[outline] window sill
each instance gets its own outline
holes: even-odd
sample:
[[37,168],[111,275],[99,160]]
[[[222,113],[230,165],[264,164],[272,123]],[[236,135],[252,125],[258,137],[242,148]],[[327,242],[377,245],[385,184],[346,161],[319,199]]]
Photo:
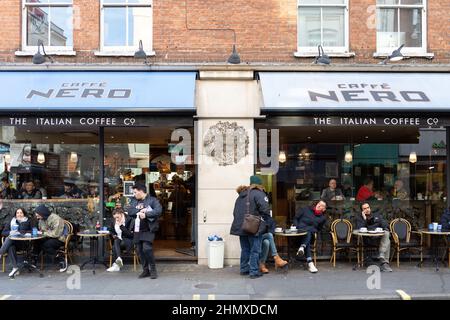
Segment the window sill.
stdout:
[[[406,59],[416,57],[420,57],[429,59],[433,59],[434,57],[434,53],[403,53],[404,58]],[[383,59],[387,58],[391,53],[387,53],[377,52],[373,54],[373,56],[374,58]]]
[[[355,56],[355,53],[353,52],[332,53],[328,53],[326,52],[324,53],[330,57],[345,58],[350,58]],[[316,57],[318,56],[318,52],[302,52],[296,51],[298,52],[294,52],[294,57],[300,58],[307,57]]]
[[[94,54],[95,56],[104,57],[134,57],[135,51],[95,51]],[[155,51],[150,51],[152,52],[148,52],[147,55],[148,57],[157,55],[156,54]]]
[[[47,49],[45,50],[47,55],[56,56],[76,56],[76,51],[71,50],[65,51],[57,50],[59,51],[56,51]],[[35,55],[37,51],[16,51],[15,54],[15,56],[23,56],[21,57],[29,56],[33,56]]]

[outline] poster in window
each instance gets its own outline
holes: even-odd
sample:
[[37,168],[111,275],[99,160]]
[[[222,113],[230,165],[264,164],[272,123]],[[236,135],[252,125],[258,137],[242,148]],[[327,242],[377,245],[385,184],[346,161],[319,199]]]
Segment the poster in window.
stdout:
[[338,163],[336,162],[326,162],[325,165],[325,176],[328,178],[334,178],[338,177]]
[[387,186],[393,186],[394,184],[394,174],[384,174],[384,185]]
[[11,167],[27,167],[31,166],[31,144],[11,144],[10,155],[11,153]]
[[134,181],[124,181],[123,184],[123,195],[126,197],[132,197],[134,195],[133,192]]

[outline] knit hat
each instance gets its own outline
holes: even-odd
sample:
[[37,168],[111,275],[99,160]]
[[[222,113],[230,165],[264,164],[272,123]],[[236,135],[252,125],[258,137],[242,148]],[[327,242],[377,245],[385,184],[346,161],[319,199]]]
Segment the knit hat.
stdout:
[[39,214],[45,220],[49,217],[51,213],[45,205],[42,204],[35,208],[35,213]]
[[255,175],[254,175],[250,177],[250,185],[254,184],[258,185],[262,185],[262,181],[261,178]]

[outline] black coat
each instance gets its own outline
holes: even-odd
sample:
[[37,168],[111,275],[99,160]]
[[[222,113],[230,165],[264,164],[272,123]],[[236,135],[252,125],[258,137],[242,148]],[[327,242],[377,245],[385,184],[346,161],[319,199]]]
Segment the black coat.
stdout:
[[364,227],[370,230],[374,230],[377,228],[381,228],[384,230],[389,230],[389,227],[387,221],[383,218],[381,214],[372,212],[371,217],[365,220],[362,216],[362,213],[357,214],[355,219],[355,223],[356,229],[361,229],[359,228]]
[[262,234],[266,232],[266,225],[265,221],[270,218],[270,208],[268,198],[265,192],[259,187],[255,185],[245,186],[238,187],[237,191],[239,195],[235,202],[233,214],[234,218],[231,226],[230,233],[231,235],[242,236],[248,236],[249,234],[242,230],[242,226],[246,212],[247,214],[247,195],[249,195],[249,213],[255,215],[261,216],[264,221],[261,222],[259,230],[256,235]]
[[442,215],[440,221],[441,226],[442,224],[442,231],[449,231],[450,229],[450,210],[448,209],[446,209]]
[[324,214],[319,215],[315,215],[312,207],[303,207],[298,210],[294,218],[293,223],[299,231],[305,231],[315,233],[321,231],[327,219]]
[[[29,218],[28,219],[28,220],[19,224],[19,226],[18,231],[23,234],[28,233],[26,232],[31,232],[33,227],[37,226],[36,225],[35,221]],[[5,223],[2,233],[2,236],[6,237],[9,236],[11,229],[11,223],[12,219],[7,223]]]
[[[127,215],[125,215],[125,225],[121,225],[120,228],[122,231],[122,238],[128,238],[132,239],[133,238],[133,234],[130,227],[133,220],[132,218]],[[112,236],[117,236],[117,234],[115,228],[115,220],[113,220],[110,226],[110,231]]]
[[[135,223],[135,219],[137,216],[137,214],[140,210],[149,206],[153,209],[150,211],[146,212],[146,219],[143,221],[147,221],[148,225],[148,228],[151,233],[155,233],[158,229],[159,225],[158,223],[158,219],[162,212],[162,208],[157,198],[150,196],[148,193],[145,199],[141,200],[137,200],[134,196],[131,200],[129,205],[125,208],[125,212],[127,212],[128,216],[132,218],[130,225],[130,229],[133,233]],[[141,222],[141,231],[143,226]]]

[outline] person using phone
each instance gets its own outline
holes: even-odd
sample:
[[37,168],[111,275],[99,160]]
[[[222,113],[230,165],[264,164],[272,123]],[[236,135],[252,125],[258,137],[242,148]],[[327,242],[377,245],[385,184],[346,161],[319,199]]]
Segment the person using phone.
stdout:
[[130,229],[132,218],[125,214],[123,209],[118,208],[113,211],[114,220],[109,229],[110,233],[113,238],[113,256],[115,261],[111,267],[106,270],[109,272],[115,272],[120,271],[121,267],[123,267],[123,262],[121,256],[121,251],[122,249],[129,253],[133,245],[133,235]]

